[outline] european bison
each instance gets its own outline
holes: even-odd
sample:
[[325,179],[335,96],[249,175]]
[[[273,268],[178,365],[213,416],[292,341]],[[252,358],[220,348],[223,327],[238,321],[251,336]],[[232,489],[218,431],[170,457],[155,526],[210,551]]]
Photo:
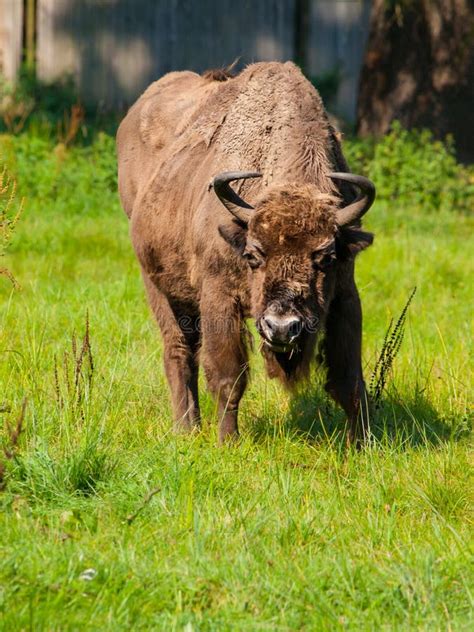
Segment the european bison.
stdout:
[[246,318],[253,318],[263,343],[261,347],[268,374],[291,386],[308,374],[319,333],[327,375],[326,389],[348,415],[350,441],[363,437],[367,421],[366,397],[361,365],[361,306],[354,278],[354,260],[357,253],[372,243],[373,235],[360,229],[360,219],[374,201],[375,187],[368,179],[348,173],[338,137],[331,126],[318,93],[293,63],[254,63],[234,77],[224,72],[172,72],[151,85],[132,107],[118,130],[119,191],[123,207],[130,220],[131,240],[140,263],[149,301],[163,335],[165,371],[171,390],[176,430],[189,431],[199,426],[198,367],[202,362],[210,389],[218,399],[220,442],[238,434],[237,410],[247,382],[248,367]]

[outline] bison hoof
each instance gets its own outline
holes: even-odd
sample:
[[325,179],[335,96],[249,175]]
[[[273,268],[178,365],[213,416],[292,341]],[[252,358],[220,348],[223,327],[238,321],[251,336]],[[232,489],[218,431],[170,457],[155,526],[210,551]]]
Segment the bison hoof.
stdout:
[[232,432],[219,432],[219,445],[233,445],[237,444],[240,438],[239,432],[237,430]]
[[201,430],[201,424],[199,420],[190,421],[186,420],[180,420],[174,422],[173,427],[173,431],[177,434],[187,434],[196,433]]

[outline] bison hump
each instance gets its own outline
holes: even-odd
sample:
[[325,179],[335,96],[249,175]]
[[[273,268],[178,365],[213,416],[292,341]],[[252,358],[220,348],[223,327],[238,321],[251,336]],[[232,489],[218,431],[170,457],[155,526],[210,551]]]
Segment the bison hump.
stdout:
[[140,109],[139,132],[143,143],[152,149],[161,149],[171,142],[187,128],[192,118],[201,107],[203,103],[216,88],[216,82],[210,82],[208,78],[189,71],[169,73],[149,87],[136,104]]

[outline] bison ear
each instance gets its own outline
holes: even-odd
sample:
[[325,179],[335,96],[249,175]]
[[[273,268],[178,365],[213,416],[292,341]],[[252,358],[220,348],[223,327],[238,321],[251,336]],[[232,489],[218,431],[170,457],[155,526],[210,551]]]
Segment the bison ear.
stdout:
[[218,229],[220,235],[229,245],[241,255],[245,249],[246,243],[247,233],[246,229],[236,222],[231,222],[231,223],[219,226]]
[[370,233],[357,228],[344,228],[340,230],[336,244],[337,258],[344,260],[345,259],[355,258],[358,253],[368,247],[373,243],[374,235]]

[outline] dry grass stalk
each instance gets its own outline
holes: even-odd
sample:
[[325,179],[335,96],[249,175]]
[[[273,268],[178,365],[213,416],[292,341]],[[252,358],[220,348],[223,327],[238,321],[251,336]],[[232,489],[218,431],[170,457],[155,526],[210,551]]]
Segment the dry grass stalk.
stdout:
[[68,405],[75,409],[79,409],[81,416],[84,417],[84,403],[86,394],[91,392],[93,384],[93,377],[95,368],[90,339],[90,333],[89,316],[87,311],[85,325],[85,332],[79,346],[74,332],[71,337],[71,351],[64,351],[62,363],[62,372],[58,364],[57,358],[55,355],[53,372],[55,393],[58,406],[62,408]]
[[[23,200],[21,200],[15,210],[16,198],[16,183],[9,177],[5,168],[0,173],[0,258],[5,256],[6,251],[12,240],[15,227],[19,219],[23,209]],[[0,274],[8,277],[14,286],[18,285],[11,272],[5,267],[0,267]]]
[[77,103],[71,107],[71,113],[65,112],[64,114],[63,121],[58,123],[57,127],[58,139],[60,143],[67,147],[74,141],[80,129],[85,117],[85,112],[84,108],[81,104]]
[[19,98],[16,93],[5,95],[0,102],[0,115],[9,133],[14,134],[21,132],[29,116],[33,110],[35,105],[34,100]]
[[132,524],[133,522],[141,512],[149,503],[152,500],[153,496],[157,494],[161,489],[161,487],[157,487],[149,491],[149,492],[145,497],[141,505],[137,508],[135,512],[127,516],[126,521],[128,525]]

